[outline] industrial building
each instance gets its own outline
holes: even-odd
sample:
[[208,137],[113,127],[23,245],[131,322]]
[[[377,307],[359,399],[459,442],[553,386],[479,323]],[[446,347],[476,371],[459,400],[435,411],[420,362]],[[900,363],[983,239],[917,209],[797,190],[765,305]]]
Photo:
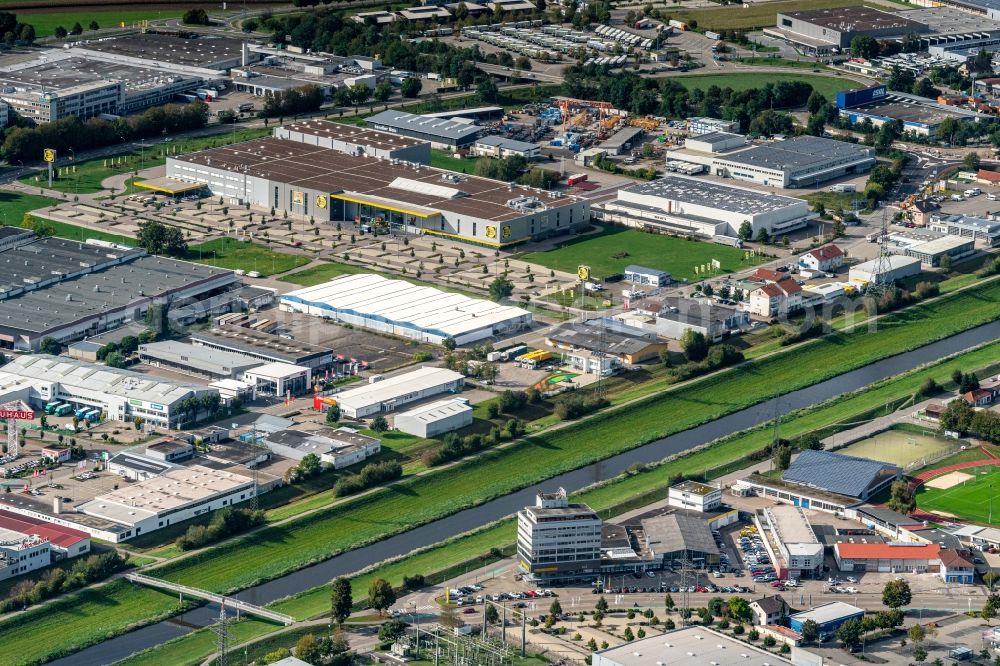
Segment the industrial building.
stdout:
[[943,258],[948,257],[953,261],[959,260],[975,253],[975,240],[971,238],[948,235],[936,239],[924,242],[908,247],[905,251],[906,256],[918,259],[923,267],[931,268],[940,266]]
[[632,149],[641,145],[644,132],[643,128],[635,126],[627,126],[615,132],[611,137],[598,145],[597,147],[607,152],[606,154],[613,155],[628,154]]
[[403,136],[333,122],[323,119],[309,119],[275,128],[274,133],[275,138],[287,140],[328,149],[349,155],[374,157],[380,159],[399,160],[428,165],[431,160],[430,144]]
[[753,182],[761,185],[785,188],[812,187],[821,182],[847,175],[865,173],[875,164],[875,150],[869,147],[822,137],[802,136],[757,146],[719,156],[712,160],[711,170],[715,175]]
[[148,256],[141,250],[125,250],[57,238],[43,238],[0,251],[0,346],[23,351],[36,350],[44,337],[52,337],[60,342],[68,342],[118,327],[124,323],[142,319],[152,304],[168,306],[179,300],[189,301],[225,291],[238,281],[238,277],[230,271],[164,257]]
[[746,310],[719,305],[708,299],[697,300],[677,297],[666,298],[646,298],[637,302],[629,301],[627,311],[614,317],[630,326],[653,332],[662,337],[680,339],[686,330],[693,330],[700,333],[713,342],[717,342],[730,335],[739,334],[750,326],[750,313]]
[[862,571],[897,573],[913,573],[938,572],[940,565],[940,546],[936,544],[929,544],[910,542],[893,542],[884,544],[868,543],[839,543],[834,545],[834,556],[839,570],[847,572]]
[[709,117],[692,117],[688,119],[688,130],[693,136],[702,135],[717,132],[737,132],[740,130],[739,121],[733,120],[725,120]]
[[809,521],[802,508],[785,504],[780,504],[763,509],[755,517],[755,521],[761,533],[766,536],[765,544],[776,564],[779,578],[813,578],[822,576],[824,560],[824,546],[816,536]]
[[864,609],[842,602],[831,602],[814,607],[807,611],[794,614],[789,616],[789,625],[792,630],[801,633],[803,624],[811,620],[818,625],[820,641],[830,638],[835,634],[838,627],[849,620],[863,618],[865,614]]
[[466,399],[459,398],[450,398],[420,406],[396,415],[393,427],[405,433],[424,438],[435,437],[462,428],[471,424],[473,420],[473,409]]
[[697,135],[686,139],[684,143],[684,152],[669,152],[667,157],[676,157],[691,151],[708,155],[722,153],[747,146],[748,142],[747,137],[741,134],[717,131]]
[[126,370],[48,355],[25,355],[16,357],[0,369],[0,401],[4,402],[19,399],[34,405],[56,401],[68,402],[76,407],[87,406],[100,410],[111,420],[130,421],[137,417],[155,426],[174,429],[208,415],[202,406],[193,412],[185,409],[188,399],[218,395],[217,391],[200,386],[150,376]]
[[0,510],[0,581],[48,566],[53,562],[90,553],[90,538],[87,533],[67,527],[45,523],[43,521],[4,510]]
[[353,153],[347,159],[341,151],[271,137],[167,159],[167,177],[184,182],[204,184],[214,194],[237,204],[250,204],[323,222],[385,225],[396,230],[447,237],[493,247],[502,247],[570,232],[590,223],[589,201],[572,196],[431,168],[403,159],[386,159]]
[[542,585],[564,584],[594,579],[601,572],[602,520],[588,505],[570,503],[565,491],[561,489],[554,493],[537,493],[535,505],[518,510],[517,545],[518,561],[527,580]]
[[734,492],[766,498],[776,502],[785,503],[835,514],[842,514],[848,510],[860,506],[864,502],[858,498],[827,491],[823,489],[786,481],[757,473],[753,473],[734,484]]
[[268,396],[287,397],[300,395],[308,391],[312,388],[311,368],[285,363],[268,363],[244,371],[240,379],[253,386],[255,395],[260,396]]
[[428,142],[435,148],[455,150],[473,144],[482,132],[482,128],[472,123],[456,120],[423,116],[396,110],[386,110],[364,119],[369,128]]
[[257,359],[237,353],[207,348],[171,340],[139,344],[138,354],[141,361],[152,366],[167,368],[177,372],[212,380],[221,379],[236,379],[248,370],[263,364]]
[[223,72],[240,65],[245,65],[261,59],[262,54],[248,45],[244,40],[205,34],[189,33],[182,35],[174,33],[159,33],[152,31],[110,38],[86,40],[78,43],[75,47],[92,54],[101,54],[108,59],[121,64],[144,64],[152,62],[171,69],[195,66]]
[[672,486],[668,490],[668,505],[675,507],[704,513],[720,509],[722,505],[722,488],[705,483],[690,480],[686,480]]
[[706,238],[718,236],[736,237],[744,221],[751,222],[754,236],[763,228],[773,237],[804,227],[816,214],[810,211],[808,203],[804,200],[685,176],[671,175],[660,179],[619,189],[615,200],[594,206],[594,214],[596,219],[638,228]]
[[315,373],[330,368],[334,361],[333,351],[328,348],[275,335],[256,331],[248,328],[235,326],[217,326],[204,330],[192,332],[189,339],[193,345],[235,353],[253,358],[265,363],[283,363],[307,367]]
[[[76,511],[100,522],[81,522],[78,529],[109,542],[119,543],[140,534],[145,534],[201,514],[248,500],[256,494],[253,479],[239,474],[198,465],[184,467],[172,466],[160,475],[134,483],[100,495],[89,501],[76,506]],[[73,513],[63,513],[60,518],[71,523],[75,520]]]
[[521,157],[528,161],[532,161],[540,158],[540,145],[533,143],[509,139],[493,135],[489,135],[476,140],[471,150],[473,155],[503,159],[516,156]]
[[995,247],[1000,244],[1000,221],[992,219],[961,215],[931,215],[929,229],[960,237],[970,238],[988,247]]
[[[666,663],[675,666],[772,666],[790,665],[794,662],[786,658],[738,639],[699,625],[694,625],[651,636],[594,652],[592,656],[592,666],[661,666]],[[796,662],[804,665],[817,663],[813,661]]]
[[383,412],[393,411],[399,407],[406,404],[445,393],[460,393],[464,385],[464,377],[459,373],[441,368],[423,367],[412,371],[371,382],[362,386],[345,390],[332,396],[343,415],[349,418],[364,418]]
[[864,6],[853,6],[840,8],[797,11],[777,13],[777,29],[765,29],[766,33],[783,39],[812,55],[826,55],[849,47],[853,38],[862,36],[883,39],[927,32],[930,28],[925,24],[905,18],[899,15]]
[[[921,262],[920,258],[898,255],[891,255],[878,259],[873,259],[849,268],[849,282],[860,285],[875,281],[876,277],[880,277],[881,281],[885,283],[892,283],[921,272]],[[877,274],[881,270],[881,277]]]
[[656,288],[663,287],[669,285],[671,281],[671,274],[667,271],[636,265],[627,265],[624,270],[624,281],[629,282],[635,285],[650,286]]
[[503,336],[522,330],[532,324],[532,314],[525,310],[434,288],[386,278],[376,274],[356,274],[342,276],[321,284],[289,292],[281,296],[280,307],[282,311],[304,313],[382,333],[437,344],[450,339],[461,345],[496,336]]
[[672,566],[676,563],[687,563],[697,568],[719,565],[720,553],[707,520],[689,515],[682,512],[677,512],[643,519],[641,523],[645,538],[645,546],[653,561],[663,566]]
[[617,359],[623,364],[634,365],[658,358],[660,352],[668,348],[667,342],[659,340],[656,334],[622,324],[613,320],[592,320],[587,322],[569,322],[561,324],[546,333],[546,344],[562,350],[575,351],[582,350]]
[[876,495],[902,476],[902,469],[889,463],[822,450],[806,450],[801,452],[782,475],[783,481],[819,489],[864,500]]
[[322,428],[315,431],[285,430],[264,433],[259,439],[275,454],[294,460],[301,460],[308,454],[317,455],[321,461],[332,466],[336,469],[341,469],[361,462],[381,452],[381,442],[376,438],[365,436],[347,428]]
[[934,100],[896,91],[888,91],[885,85],[856,90],[837,92],[837,106],[841,117],[848,119],[851,124],[858,124],[868,119],[876,128],[887,122],[901,121],[904,131],[931,138],[935,137],[941,122],[948,118],[959,120],[964,122],[991,121],[994,117],[968,109],[941,104]]

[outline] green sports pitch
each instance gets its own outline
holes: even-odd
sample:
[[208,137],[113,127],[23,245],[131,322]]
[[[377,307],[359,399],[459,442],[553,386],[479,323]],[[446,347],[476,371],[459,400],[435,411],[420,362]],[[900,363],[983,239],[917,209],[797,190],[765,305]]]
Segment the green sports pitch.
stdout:
[[926,482],[918,489],[916,497],[918,509],[937,514],[944,517],[961,519],[983,524],[1000,524],[1000,497],[995,497],[993,511],[991,516],[991,495],[1000,494],[1000,466],[992,465],[962,469],[957,471],[970,477],[948,488],[937,488],[929,487]]

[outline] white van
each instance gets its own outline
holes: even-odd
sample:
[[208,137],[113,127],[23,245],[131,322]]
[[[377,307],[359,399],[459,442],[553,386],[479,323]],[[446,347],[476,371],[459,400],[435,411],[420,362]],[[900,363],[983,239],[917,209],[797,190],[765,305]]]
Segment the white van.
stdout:
[[981,188],[971,188],[964,191],[964,195],[967,197],[977,196],[981,194]]

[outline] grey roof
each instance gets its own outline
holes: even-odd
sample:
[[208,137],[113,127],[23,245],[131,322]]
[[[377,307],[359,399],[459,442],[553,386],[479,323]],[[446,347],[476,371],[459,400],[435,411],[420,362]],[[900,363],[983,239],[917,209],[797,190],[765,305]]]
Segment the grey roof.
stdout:
[[112,457],[109,463],[113,463],[132,470],[148,474],[159,475],[175,466],[174,465],[142,456],[134,455],[126,452],[122,452]]
[[883,469],[900,470],[897,466],[888,463],[821,450],[804,450],[795,460],[782,476],[782,480],[819,488],[827,491],[852,497],[860,497]]
[[766,596],[754,601],[762,611],[768,615],[779,613],[784,609],[787,613],[791,608],[781,595],[777,595]]
[[1000,233],[1000,221],[972,216],[953,214],[955,215],[941,215],[932,217],[932,223],[943,223],[976,230],[985,233]]
[[644,133],[643,127],[625,127],[617,132],[608,139],[600,144],[600,148],[614,149],[618,149],[626,143],[629,143]]
[[296,423],[293,420],[269,414],[263,414],[258,417],[254,423],[256,430],[262,433],[273,433],[290,428]]
[[645,274],[670,277],[672,275],[668,272],[663,270],[637,265],[627,265],[624,270],[624,272],[628,272]]
[[195,343],[217,348],[222,348],[237,352],[252,355],[258,354],[279,361],[297,364],[313,359],[332,355],[332,349],[301,341],[296,339],[292,340],[242,327],[232,326],[221,326],[206,330],[192,333],[189,338]]
[[96,352],[105,346],[101,343],[90,340],[84,340],[71,343],[67,348],[72,349],[82,351]]
[[708,520],[680,513],[673,513],[641,520],[641,524],[645,533],[649,550],[662,554],[683,551],[718,555],[719,551],[711,531]]
[[448,119],[432,118],[395,110],[386,110],[365,119],[366,124],[377,129],[385,127],[416,132],[449,140],[459,141],[472,138],[479,134],[482,128],[465,122],[460,122]]
[[955,550],[962,550],[963,546],[958,536],[952,533],[937,529],[926,529],[922,530],[912,530],[911,533],[919,538],[923,539],[930,543],[935,543],[944,548]]
[[857,509],[859,516],[867,516],[873,519],[894,527],[905,525],[911,525],[919,523],[920,521],[890,509],[878,506],[866,505]]
[[636,334],[620,332],[607,328],[602,332],[598,326],[592,326],[576,322],[570,322],[561,325],[552,330],[546,337],[558,343],[568,344],[578,348],[618,355],[639,353],[657,342],[656,335],[635,329]]
[[712,207],[726,211],[750,215],[756,215],[804,206],[803,200],[721,183],[676,175],[669,175],[650,182],[637,184],[623,189],[643,195],[661,197],[680,202]]
[[730,132],[718,131],[713,131],[707,133],[693,136],[690,140],[708,143],[713,145],[727,142],[735,138],[746,139],[743,135]]
[[176,364],[183,364],[199,371],[223,375],[230,375],[239,371],[261,366],[262,362],[258,359],[242,354],[169,340],[139,345],[140,357]]
[[822,137],[803,136],[758,146],[719,157],[723,161],[777,170],[792,171],[822,166],[833,160],[874,158],[874,150],[868,147]]
[[510,139],[493,135],[489,135],[476,140],[476,145],[495,146],[508,150],[525,152],[539,148],[539,144]]
[[9,238],[24,236],[32,236],[33,232],[27,229],[9,226],[0,226],[0,240],[5,240]]
[[814,607],[814,608],[790,616],[800,622],[804,622],[811,619],[821,625],[857,615],[865,613],[864,609],[839,601],[834,601]]

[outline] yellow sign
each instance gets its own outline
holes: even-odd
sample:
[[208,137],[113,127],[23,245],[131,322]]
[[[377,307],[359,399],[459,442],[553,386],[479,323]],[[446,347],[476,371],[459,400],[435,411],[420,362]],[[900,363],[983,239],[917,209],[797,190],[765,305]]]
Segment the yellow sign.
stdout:
[[324,210],[327,206],[328,201],[326,196],[322,195],[318,195],[316,198],[316,207]]
[[302,205],[304,202],[304,193],[300,191],[292,191],[292,204]]
[[577,271],[577,275],[579,279],[585,281],[590,279],[591,271],[591,267],[584,265],[579,265]]
[[497,228],[494,226],[486,226],[486,236],[489,238],[496,238],[497,234]]
[[510,225],[504,225],[502,228],[502,237],[505,239],[510,237],[512,232],[512,229]]
[[52,163],[56,161],[57,155],[57,151],[54,149],[48,148],[43,150],[43,158],[45,162]]

